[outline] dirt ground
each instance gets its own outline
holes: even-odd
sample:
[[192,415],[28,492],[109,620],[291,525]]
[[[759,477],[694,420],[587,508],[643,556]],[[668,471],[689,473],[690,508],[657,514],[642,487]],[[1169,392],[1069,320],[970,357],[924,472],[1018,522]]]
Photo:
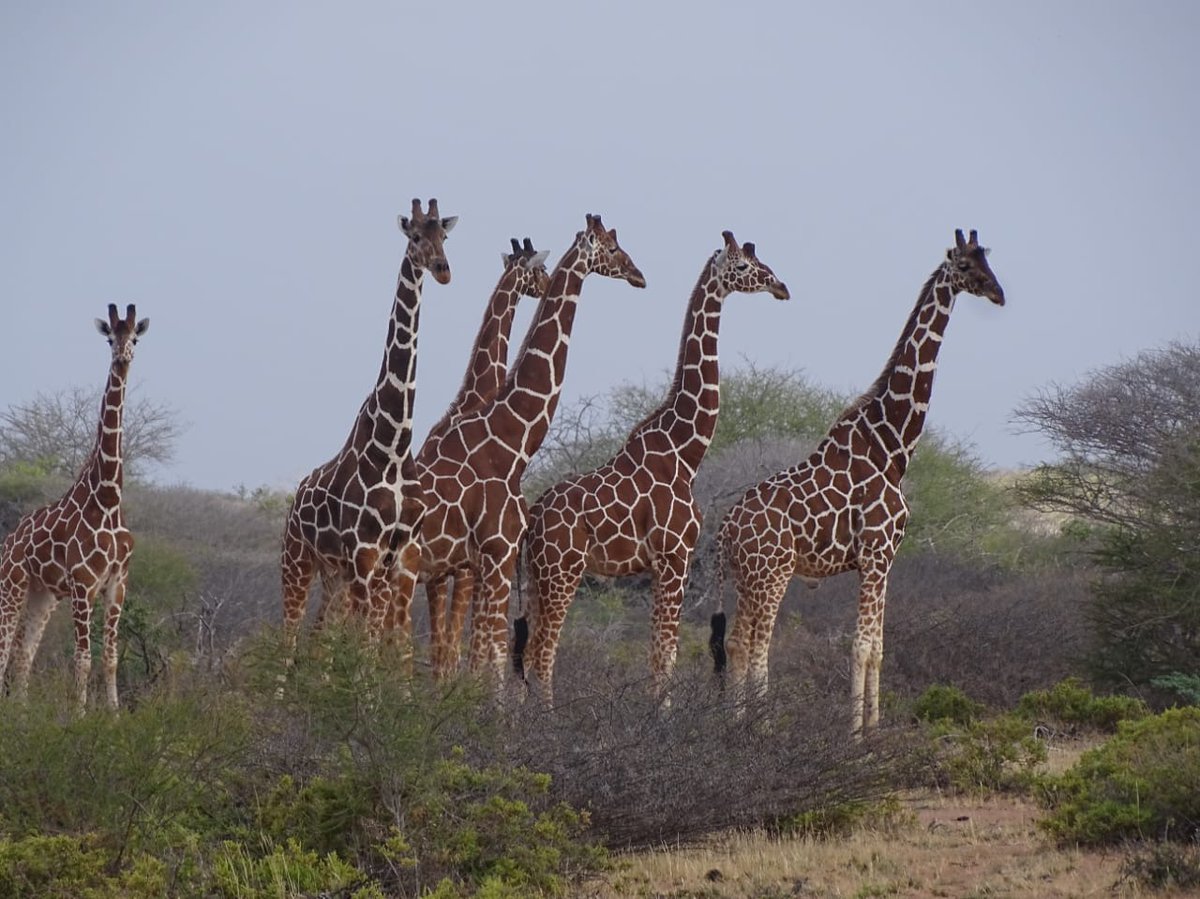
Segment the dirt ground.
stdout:
[[702,847],[643,852],[620,859],[618,872],[580,895],[603,899],[638,897],[645,899],[784,899],[788,897],[903,897],[907,899],[989,897],[1132,897],[1153,895],[1158,899],[1179,899],[1184,893],[1167,891],[1151,893],[1121,878],[1121,853],[1098,853],[1059,848],[1044,838],[1036,828],[1037,807],[1021,799],[969,799],[924,795],[907,798],[901,820],[877,830],[864,830],[838,840],[774,839],[755,833],[725,834]]

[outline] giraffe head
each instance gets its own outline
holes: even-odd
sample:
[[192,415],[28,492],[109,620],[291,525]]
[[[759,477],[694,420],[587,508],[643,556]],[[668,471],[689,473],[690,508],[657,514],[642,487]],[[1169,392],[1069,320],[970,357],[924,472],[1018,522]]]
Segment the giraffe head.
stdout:
[[501,253],[505,274],[511,274],[515,280],[513,287],[519,295],[540,298],[545,292],[549,283],[549,276],[544,265],[549,251],[535,251],[530,239],[526,237],[523,245],[515,238],[510,239],[514,251],[510,254]]
[[444,240],[457,221],[457,216],[440,218],[436,199],[429,199],[427,213],[422,212],[419,199],[413,198],[411,216],[398,216],[399,227],[409,239],[407,254],[417,271],[428,270],[441,285],[451,281],[451,271],[444,252]]
[[725,230],[722,234],[725,245],[714,254],[712,262],[715,274],[725,294],[738,292],[745,293],[768,292],[778,300],[787,300],[791,296],[785,284],[778,279],[767,265],[757,259],[754,244],[747,242],[739,246],[731,231]]
[[943,268],[949,273],[951,285],[956,292],[963,291],[988,299],[996,305],[1005,305],[1004,291],[986,260],[990,250],[979,245],[977,239],[977,231],[973,230],[969,231],[969,239],[964,239],[961,228],[955,231],[956,246],[948,250]]
[[137,321],[135,304],[128,304],[125,318],[119,318],[117,305],[109,303],[108,308],[108,320],[97,318],[94,323],[100,334],[105,336],[112,350],[112,362],[128,365],[133,357],[133,349],[139,338],[148,330],[149,322],[148,318]]
[[635,287],[642,288],[646,286],[645,278],[627,253],[619,246],[615,229],[607,230],[603,226],[600,215],[587,214],[585,229],[576,235],[575,246],[588,272],[593,272],[604,276],[623,280]]

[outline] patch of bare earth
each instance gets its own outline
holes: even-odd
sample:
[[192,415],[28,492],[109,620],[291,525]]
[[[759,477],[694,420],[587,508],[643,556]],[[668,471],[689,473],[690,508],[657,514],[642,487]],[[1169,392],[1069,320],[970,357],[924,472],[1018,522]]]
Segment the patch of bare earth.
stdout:
[[921,897],[1048,897],[1130,897],[1154,895],[1158,899],[1178,899],[1182,892],[1150,892],[1120,878],[1121,855],[1060,848],[1044,838],[1035,826],[1040,809],[1025,800],[998,798],[941,797],[925,795],[907,799],[904,820],[836,839],[775,839],[761,833],[723,834],[704,846],[640,852],[621,859],[619,870],[605,881],[580,893],[593,898],[640,897],[644,899],[783,899],[787,897]]

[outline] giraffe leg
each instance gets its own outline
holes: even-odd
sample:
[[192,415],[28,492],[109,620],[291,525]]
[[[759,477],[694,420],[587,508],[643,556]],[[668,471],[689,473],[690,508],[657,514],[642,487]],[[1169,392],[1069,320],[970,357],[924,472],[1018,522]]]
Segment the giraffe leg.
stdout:
[[45,629],[55,606],[55,597],[48,591],[30,591],[27,598],[24,616],[14,640],[11,657],[10,683],[13,696],[18,699],[24,699],[27,692],[31,669]]
[[548,707],[553,701],[553,673],[558,645],[569,608],[584,573],[585,559],[582,550],[572,547],[569,551],[560,555],[553,568],[546,564],[540,552],[535,558],[531,552],[529,569],[531,593],[528,603],[530,637],[525,650],[526,677],[531,689]]
[[28,576],[22,567],[11,564],[11,559],[0,559],[0,600],[0,683],[8,671],[11,654],[17,649],[17,636],[21,623],[21,618],[29,590]]
[[467,614],[472,605],[475,583],[475,573],[467,567],[455,572],[453,589],[450,602],[450,612],[446,630],[445,661],[446,674],[451,674],[457,670],[460,664],[462,635]]
[[92,661],[90,633],[91,615],[93,606],[89,588],[76,582],[72,587],[72,612],[75,636],[74,673],[77,709],[80,714],[87,708],[87,697]]
[[419,574],[421,558],[421,549],[415,541],[410,541],[399,549],[390,571],[386,572],[387,588],[381,593],[385,603],[386,627],[389,641],[398,648],[403,669],[408,676],[412,676],[413,648],[411,611]]
[[446,633],[447,625],[446,615],[448,577],[426,583],[426,594],[429,612],[430,626],[430,661],[433,677],[439,681],[445,676],[446,668],[445,658],[447,637]]
[[108,706],[112,709],[118,708],[117,674],[118,662],[118,642],[120,618],[126,593],[128,572],[127,568],[122,568],[108,587],[106,593],[106,609],[104,631],[104,642],[102,658]]
[[685,551],[656,558],[653,565],[654,599],[652,614],[652,639],[651,666],[655,695],[668,707],[670,703],[667,687],[677,656],[680,613],[682,609],[690,552]]
[[860,561],[860,576],[859,603],[855,634],[852,646],[851,673],[851,735],[857,738],[861,736],[864,724],[874,726],[878,721],[878,704],[879,666],[882,660],[882,635],[883,615],[889,560],[880,555]]
[[516,552],[510,552],[502,557],[484,555],[481,561],[479,582],[481,598],[477,603],[472,625],[470,660],[471,670],[478,673],[490,673],[497,695],[501,695],[506,671],[506,655],[508,632],[508,604],[516,558]]
[[737,584],[737,613],[728,649],[731,671],[737,672],[734,677],[735,683],[740,679],[740,688],[735,696],[738,701],[745,701],[764,696],[769,684],[769,648],[775,621],[787,587],[788,579],[778,573],[784,568],[774,567],[769,578]]
[[[290,517],[284,537],[281,559],[281,577],[285,665],[290,668],[292,663],[299,630],[307,606],[309,590],[316,571],[316,560],[314,554],[301,537],[298,525]],[[322,618],[329,598],[327,588],[318,618]]]

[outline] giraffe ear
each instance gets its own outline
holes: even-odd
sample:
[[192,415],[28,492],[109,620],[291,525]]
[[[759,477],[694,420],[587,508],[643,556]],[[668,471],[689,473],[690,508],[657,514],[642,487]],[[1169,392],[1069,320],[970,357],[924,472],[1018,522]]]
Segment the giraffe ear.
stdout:
[[991,249],[990,247],[986,247],[982,249],[985,257],[990,256]]
[[949,248],[946,252],[946,257],[948,261],[953,261],[954,257],[954,250]]
[[458,216],[453,216],[449,217],[446,217],[441,220],[443,230],[447,233],[453,229],[458,220]]
[[400,230],[407,235],[410,233],[410,221],[408,217],[403,215],[397,215],[397,223]]
[[95,326],[97,330],[102,336],[111,337],[112,332],[109,323],[102,319],[96,317],[95,322]]
[[527,268],[532,269],[544,265],[549,255],[549,250],[537,251],[525,264]]
[[148,330],[149,324],[149,318],[144,318],[138,322],[135,329],[135,333],[138,337],[142,335]]
[[502,267],[506,269],[512,260],[512,257],[508,254],[501,252]]
[[725,266],[728,258],[728,253],[727,248],[723,247],[714,254],[713,264],[716,268],[720,269]]

